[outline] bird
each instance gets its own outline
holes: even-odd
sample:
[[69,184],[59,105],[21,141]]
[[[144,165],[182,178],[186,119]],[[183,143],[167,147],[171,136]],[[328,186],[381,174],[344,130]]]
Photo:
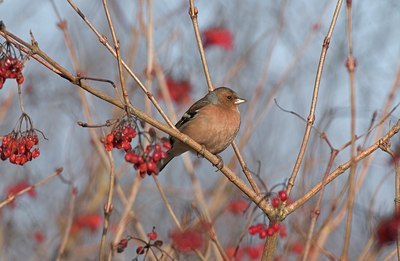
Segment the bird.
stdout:
[[[226,149],[236,136],[239,130],[241,121],[240,118],[240,113],[237,106],[247,101],[239,97],[235,91],[227,87],[218,87],[193,104],[183,115],[181,119],[176,123],[175,127],[181,132],[187,135],[206,149],[221,158],[218,154]],[[191,149],[187,145],[171,136],[170,139],[171,148],[167,152],[167,156],[160,161],[159,172],[174,158]]]

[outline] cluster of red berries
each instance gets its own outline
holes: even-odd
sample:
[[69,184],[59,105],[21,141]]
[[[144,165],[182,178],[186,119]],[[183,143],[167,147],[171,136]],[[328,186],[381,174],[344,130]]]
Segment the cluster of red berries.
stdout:
[[[149,241],[143,246],[138,246],[136,249],[136,254],[141,255],[145,254],[146,250],[154,246],[158,248],[162,246],[163,245],[163,241],[157,239],[158,236],[155,230],[155,227],[153,227],[152,231],[147,234]],[[127,237],[120,240],[116,247],[118,253],[121,253],[127,248],[129,240],[134,239],[145,242],[146,241],[136,238],[134,238],[130,236]],[[154,241],[153,243],[151,242]]]
[[[23,113],[19,119],[18,123],[16,127],[12,132],[7,135],[3,137],[2,142],[0,148],[0,159],[4,161],[9,159],[9,162],[18,165],[23,165],[27,162],[35,158],[39,157],[40,153],[38,146],[39,140],[30,118],[26,113]],[[26,130],[21,130],[22,126],[26,126]]]
[[[248,231],[250,235],[254,235],[258,234],[261,240],[268,236],[272,236],[279,232],[280,236],[283,238],[287,236],[287,232],[286,228],[284,224],[282,224],[271,222],[269,226],[267,226],[263,223],[259,223],[255,225],[249,226]],[[281,207],[283,203],[287,202],[288,200],[288,195],[286,190],[280,190],[275,197],[272,198],[271,203],[272,206],[277,209]]]
[[248,229],[248,231],[250,235],[254,235],[258,234],[261,240],[268,236],[272,236],[279,232],[279,235],[284,239],[287,235],[287,230],[285,225],[284,224],[274,223],[270,224],[267,228],[264,224],[260,223],[258,223],[258,224],[250,226]]
[[22,59],[16,57],[15,51],[10,43],[7,42],[3,44],[0,44],[0,52],[1,50],[0,57],[0,89],[2,88],[7,78],[8,79],[16,79],[16,80],[18,84],[22,84],[24,81],[24,77],[22,74],[23,64]]
[[27,162],[33,160],[31,159],[37,158],[40,154],[39,148],[34,146],[37,146],[39,141],[37,136],[34,131],[30,131],[25,135],[19,135],[19,133],[14,131],[9,134],[3,138],[2,143],[0,149],[0,158],[4,161],[9,159],[9,162],[18,165],[23,165]]
[[139,175],[143,178],[147,172],[148,175],[154,174],[158,174],[159,170],[158,169],[158,163],[167,156],[166,151],[171,148],[170,142],[164,138],[159,141],[157,141],[153,144],[147,145],[144,150],[139,149],[142,147],[139,145],[134,150],[128,151],[125,155],[125,160],[133,164],[135,169],[139,170]]
[[278,192],[278,195],[271,200],[271,205],[275,208],[279,208],[282,204],[288,200],[288,195],[286,191],[287,190],[282,190]]
[[[147,247],[148,249],[151,245],[150,243],[143,246],[138,246],[136,250],[136,253],[139,255],[143,255],[145,252]],[[157,234],[155,231],[155,229],[154,227],[151,233],[150,231],[147,235],[150,241],[152,241],[156,240],[158,235]],[[162,246],[163,242],[159,240],[158,240],[156,241],[155,241],[154,245],[158,247]]]
[[[102,138],[101,141],[104,145],[106,150],[110,151],[114,148],[123,149],[125,153],[125,160],[133,165],[135,169],[140,171],[138,172],[143,179],[147,173],[147,175],[158,174],[158,163],[167,156],[166,151],[170,149],[171,145],[168,139],[164,138],[160,139],[156,137],[155,130],[151,127],[148,132],[140,131],[138,124],[136,124],[135,119],[131,116],[127,116],[126,118],[122,119],[106,137]],[[133,148],[131,144],[132,140],[136,137],[138,137],[138,145]],[[142,144],[143,136],[148,140],[150,144],[144,147]]]
[[132,139],[136,137],[137,135],[136,129],[129,125],[125,125],[118,128],[119,127],[116,128],[104,138],[101,139],[101,142],[104,143],[104,146],[107,151],[111,151],[114,148],[120,149],[124,149],[126,153],[132,149],[131,143]]

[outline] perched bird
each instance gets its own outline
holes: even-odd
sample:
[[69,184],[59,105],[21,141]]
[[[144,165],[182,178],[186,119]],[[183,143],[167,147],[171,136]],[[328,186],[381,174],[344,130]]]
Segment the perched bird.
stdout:
[[[237,135],[240,125],[240,113],[238,109],[239,104],[246,102],[246,100],[239,98],[237,94],[232,90],[226,87],[219,87],[209,93],[201,99],[194,103],[184,114],[175,126],[181,132],[187,135],[197,142],[205,147],[209,151],[214,154],[218,154],[227,148]],[[167,153],[167,157],[162,160],[159,169],[160,171],[175,157],[189,150],[189,147],[177,139],[170,137],[172,147]]]

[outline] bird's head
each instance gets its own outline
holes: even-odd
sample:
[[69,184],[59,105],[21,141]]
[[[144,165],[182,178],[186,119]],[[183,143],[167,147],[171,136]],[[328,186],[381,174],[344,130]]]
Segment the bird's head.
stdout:
[[222,106],[230,108],[237,108],[237,104],[238,105],[247,101],[246,100],[239,97],[238,97],[237,93],[229,88],[225,87],[220,87],[209,93],[212,97],[212,103],[221,105]]

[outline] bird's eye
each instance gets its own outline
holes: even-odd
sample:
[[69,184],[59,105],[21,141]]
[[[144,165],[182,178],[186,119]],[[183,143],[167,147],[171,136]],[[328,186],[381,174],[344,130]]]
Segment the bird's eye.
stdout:
[[229,95],[228,97],[227,95],[227,99],[231,100],[232,98],[233,97]]

